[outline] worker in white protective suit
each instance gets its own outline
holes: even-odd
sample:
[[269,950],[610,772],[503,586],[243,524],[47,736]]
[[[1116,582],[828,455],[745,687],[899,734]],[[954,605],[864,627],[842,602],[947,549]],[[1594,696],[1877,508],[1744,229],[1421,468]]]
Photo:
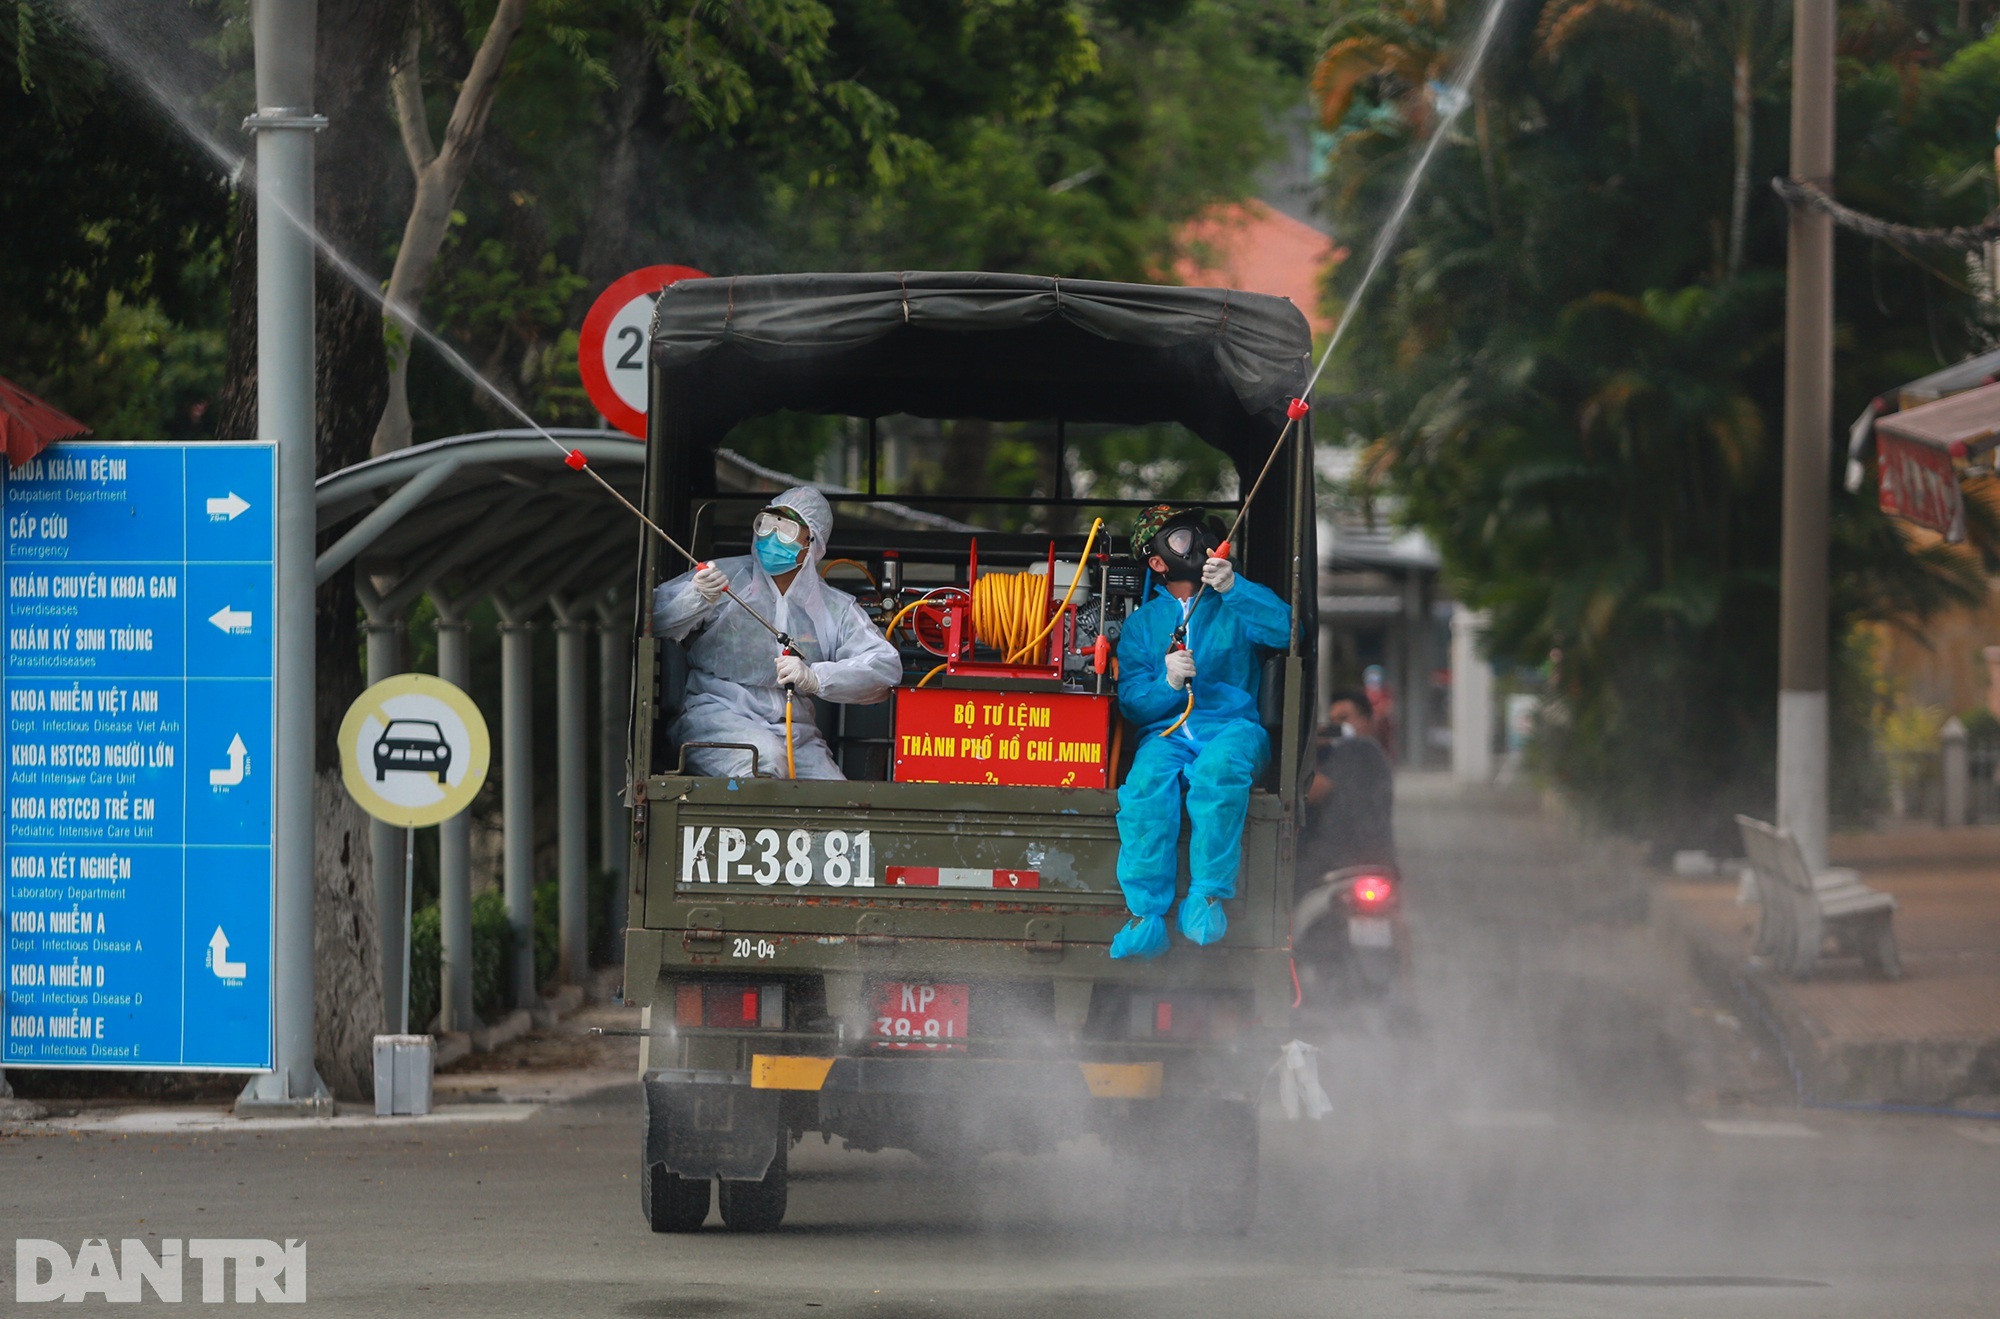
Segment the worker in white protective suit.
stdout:
[[[686,748],[685,765],[694,774],[747,778],[753,768],[767,775],[787,776],[786,686],[794,692],[791,758],[798,779],[843,779],[813,718],[812,695],[845,705],[882,702],[903,674],[899,655],[849,595],[824,583],[819,569],[834,524],[827,500],[815,489],[798,486],[781,494],[753,520],[753,554],[716,560],[658,586],[653,597],[653,633],[682,642],[690,664],[683,712],[668,730],[676,745]],[[732,594],[792,639],[796,655],[783,654],[778,640],[746,609],[724,597]]]

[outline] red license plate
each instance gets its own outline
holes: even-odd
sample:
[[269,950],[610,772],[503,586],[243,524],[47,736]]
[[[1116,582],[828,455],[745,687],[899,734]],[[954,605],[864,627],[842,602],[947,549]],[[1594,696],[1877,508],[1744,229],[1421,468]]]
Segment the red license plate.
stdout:
[[886,982],[876,985],[874,1001],[874,1032],[879,1038],[878,1047],[897,1049],[929,1049],[964,1050],[969,1016],[969,994],[967,985],[902,982]]

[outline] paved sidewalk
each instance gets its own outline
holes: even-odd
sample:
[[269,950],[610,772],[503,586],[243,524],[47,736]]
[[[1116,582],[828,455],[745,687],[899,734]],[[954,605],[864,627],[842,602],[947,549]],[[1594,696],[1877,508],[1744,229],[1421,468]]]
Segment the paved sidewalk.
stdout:
[[1686,946],[1695,968],[1718,992],[1728,992],[1777,1034],[1808,1100],[1954,1106],[2000,1110],[2000,830],[1917,830],[1838,837],[1834,844],[1834,861],[1861,869],[1866,882],[1897,897],[1896,931],[1906,975],[1893,983],[1873,978],[1852,958],[1826,958],[1808,983],[1777,975],[1751,955],[1758,908],[1738,905],[1735,881],[1661,880],[1653,889],[1655,926]]

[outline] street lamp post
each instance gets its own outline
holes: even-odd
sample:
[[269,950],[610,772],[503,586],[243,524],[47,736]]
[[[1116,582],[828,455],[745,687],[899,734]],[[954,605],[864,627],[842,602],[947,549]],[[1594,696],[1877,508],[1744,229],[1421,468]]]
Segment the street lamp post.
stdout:
[[276,686],[274,851],[276,879],[273,954],[274,1070],[252,1078],[237,1102],[240,1114],[332,1113],[331,1099],[314,1063],[314,935],[315,428],[314,247],[306,226],[314,213],[314,134],[325,122],[312,113],[317,0],[254,0],[256,113],[246,124],[256,132],[258,424],[260,437],[275,447],[277,475]]

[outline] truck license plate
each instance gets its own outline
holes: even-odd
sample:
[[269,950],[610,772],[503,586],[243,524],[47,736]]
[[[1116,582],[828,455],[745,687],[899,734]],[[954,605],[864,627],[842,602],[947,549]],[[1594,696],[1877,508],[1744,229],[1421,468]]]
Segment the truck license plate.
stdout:
[[967,985],[900,982],[884,982],[875,987],[874,1014],[875,1035],[883,1037],[877,1047],[897,1049],[964,1050],[969,1014],[969,994]]
[[1387,918],[1364,917],[1351,917],[1348,922],[1348,931],[1351,946],[1362,948],[1376,948],[1385,949],[1394,947],[1393,925]]

